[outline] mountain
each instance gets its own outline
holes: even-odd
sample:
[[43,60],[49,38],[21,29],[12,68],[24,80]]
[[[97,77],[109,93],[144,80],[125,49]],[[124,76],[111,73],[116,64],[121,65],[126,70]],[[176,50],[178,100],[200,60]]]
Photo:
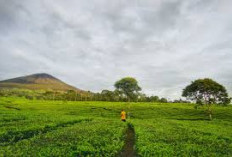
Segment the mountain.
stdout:
[[0,81],[0,88],[20,88],[24,89],[41,90],[54,90],[61,91],[72,90],[83,91],[79,89],[67,84],[51,75],[44,73],[37,73],[39,74],[35,74],[19,77]]

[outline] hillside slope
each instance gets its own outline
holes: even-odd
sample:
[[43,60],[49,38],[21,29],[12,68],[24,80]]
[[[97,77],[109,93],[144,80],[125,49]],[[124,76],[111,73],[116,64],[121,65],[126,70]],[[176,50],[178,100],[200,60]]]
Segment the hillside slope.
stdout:
[[81,91],[81,90],[72,86],[67,84],[51,75],[44,73],[37,73],[39,74],[35,74],[19,77],[0,81],[0,88],[20,88],[24,89],[41,90],[61,90],[59,91],[74,90]]

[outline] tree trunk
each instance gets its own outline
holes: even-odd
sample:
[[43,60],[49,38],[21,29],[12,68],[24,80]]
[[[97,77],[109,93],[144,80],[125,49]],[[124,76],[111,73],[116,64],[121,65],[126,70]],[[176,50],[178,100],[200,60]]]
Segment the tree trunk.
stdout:
[[212,119],[212,113],[211,106],[212,105],[208,104],[208,112],[210,122]]
[[209,120],[212,121],[212,115],[213,114],[209,113]]
[[130,97],[128,97],[128,111],[127,118],[130,119]]

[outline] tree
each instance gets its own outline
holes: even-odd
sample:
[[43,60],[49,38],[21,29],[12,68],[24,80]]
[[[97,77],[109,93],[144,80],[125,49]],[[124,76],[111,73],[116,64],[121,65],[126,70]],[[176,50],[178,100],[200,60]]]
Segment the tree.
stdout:
[[174,103],[192,103],[190,101],[184,100],[182,100],[181,98],[178,100],[171,101]]
[[114,92],[109,90],[102,90],[101,94],[103,99],[103,101],[114,101]]
[[207,110],[209,117],[210,120],[212,120],[212,108],[211,110],[212,104],[226,105],[230,103],[231,99],[231,98],[228,97],[228,94],[224,86],[216,82],[211,79],[207,78],[203,79],[200,79],[193,81],[190,85],[186,86],[183,90],[182,96],[183,96],[191,100],[196,102],[196,104],[201,105],[205,105],[207,106]]
[[76,92],[73,90],[70,90],[66,91],[66,100],[70,101],[74,101],[76,96]]
[[151,96],[150,99],[151,102],[158,102],[159,101],[159,97],[157,96]]
[[113,91],[114,95],[114,100],[117,101],[122,101],[121,94],[121,92],[117,90],[115,90]]
[[136,79],[131,77],[126,77],[124,78],[123,78],[115,83],[115,85],[114,85],[116,89],[117,90],[124,96],[126,97],[128,101],[132,100],[136,100],[138,96],[139,92],[140,90],[141,92],[141,87],[138,86],[138,83]]
[[146,94],[142,93],[139,93],[138,96],[138,101],[141,102],[146,102],[147,101],[147,97]]
[[169,102],[168,101],[166,98],[162,98],[161,97],[160,102],[165,103]]

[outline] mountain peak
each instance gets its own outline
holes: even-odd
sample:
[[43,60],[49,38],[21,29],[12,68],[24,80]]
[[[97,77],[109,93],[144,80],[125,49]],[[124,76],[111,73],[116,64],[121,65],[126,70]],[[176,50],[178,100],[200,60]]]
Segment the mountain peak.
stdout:
[[27,77],[41,78],[46,78],[53,79],[57,79],[58,81],[58,79],[51,75],[46,73],[35,73],[37,74],[28,75]]
[[[28,75],[14,78],[1,81],[0,82],[16,83],[29,84],[34,83],[38,83],[38,81],[45,80],[54,80],[59,81],[58,79],[49,74],[45,73],[35,73],[37,74]],[[47,82],[45,81],[43,81],[43,84]]]
[[67,84],[53,76],[49,74],[45,73],[37,73],[35,74],[19,77],[14,78],[1,81],[0,82],[0,88],[20,88],[31,89],[54,90],[63,90],[61,91],[70,90],[77,90],[82,91],[72,86]]

